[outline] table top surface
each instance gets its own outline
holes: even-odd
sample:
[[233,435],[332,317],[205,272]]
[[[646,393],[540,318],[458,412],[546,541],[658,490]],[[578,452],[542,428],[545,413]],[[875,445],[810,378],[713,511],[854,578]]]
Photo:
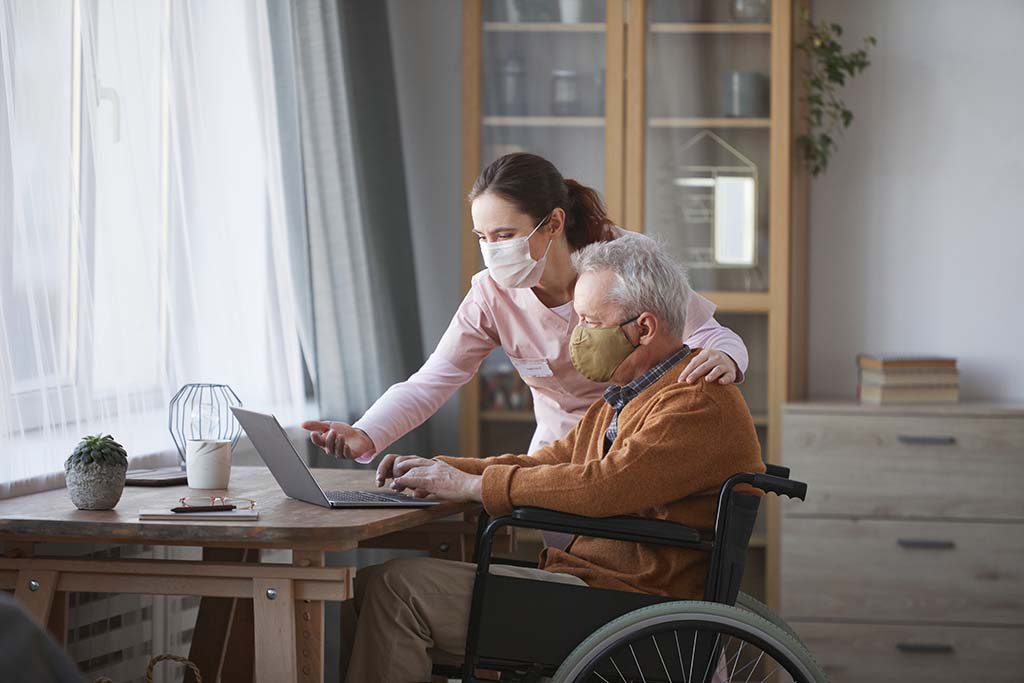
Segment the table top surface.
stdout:
[[[381,536],[473,509],[473,504],[448,503],[422,508],[362,508],[330,509],[288,498],[265,467],[233,467],[228,489],[220,491],[190,489],[185,485],[160,487],[126,487],[114,511],[82,511],[74,507],[66,489],[62,488],[0,501],[0,541],[37,542],[43,541],[137,543],[215,547],[238,547],[331,550],[355,548],[359,541]],[[139,509],[169,508],[177,505],[182,496],[223,495],[256,500],[260,519],[250,521],[138,520]],[[363,470],[313,469],[314,475],[325,490],[375,490],[373,469]]]

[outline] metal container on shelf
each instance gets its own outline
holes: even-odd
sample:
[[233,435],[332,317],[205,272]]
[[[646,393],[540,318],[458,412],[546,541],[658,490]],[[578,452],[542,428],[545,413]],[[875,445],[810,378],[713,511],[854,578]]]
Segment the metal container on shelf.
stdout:
[[767,117],[769,113],[769,82],[767,77],[762,73],[754,71],[730,71],[725,75],[723,93],[723,116],[730,117],[755,118]]
[[570,116],[579,115],[581,106],[579,91],[579,77],[577,71],[566,69],[552,70],[551,76],[552,90],[552,113],[557,116]]
[[526,113],[525,70],[521,61],[516,58],[511,58],[503,62],[499,70],[498,93],[498,113],[504,115],[522,115]]
[[769,0],[732,0],[730,4],[730,14],[734,21],[741,22],[759,23],[768,21],[770,16],[770,4]]

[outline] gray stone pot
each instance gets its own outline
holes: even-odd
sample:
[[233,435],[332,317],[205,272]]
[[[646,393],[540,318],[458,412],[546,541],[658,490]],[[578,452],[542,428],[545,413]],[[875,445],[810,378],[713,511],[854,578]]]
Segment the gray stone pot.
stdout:
[[83,465],[74,465],[66,470],[66,483],[71,500],[79,510],[109,510],[114,508],[119,501],[124,489],[126,470],[125,465],[108,465],[94,463]]

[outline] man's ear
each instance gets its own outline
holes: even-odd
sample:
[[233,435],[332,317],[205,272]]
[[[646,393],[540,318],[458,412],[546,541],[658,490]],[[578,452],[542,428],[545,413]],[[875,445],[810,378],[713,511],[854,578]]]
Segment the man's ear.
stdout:
[[645,345],[652,342],[657,334],[659,326],[659,321],[656,316],[648,312],[640,313],[636,321],[637,328],[639,332],[638,345]]

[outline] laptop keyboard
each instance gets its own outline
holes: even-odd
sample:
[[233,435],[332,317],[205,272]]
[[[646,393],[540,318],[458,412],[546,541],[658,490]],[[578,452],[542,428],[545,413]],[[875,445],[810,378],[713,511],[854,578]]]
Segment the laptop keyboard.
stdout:
[[388,503],[395,502],[395,498],[366,491],[336,490],[324,492],[329,500],[338,503]]

